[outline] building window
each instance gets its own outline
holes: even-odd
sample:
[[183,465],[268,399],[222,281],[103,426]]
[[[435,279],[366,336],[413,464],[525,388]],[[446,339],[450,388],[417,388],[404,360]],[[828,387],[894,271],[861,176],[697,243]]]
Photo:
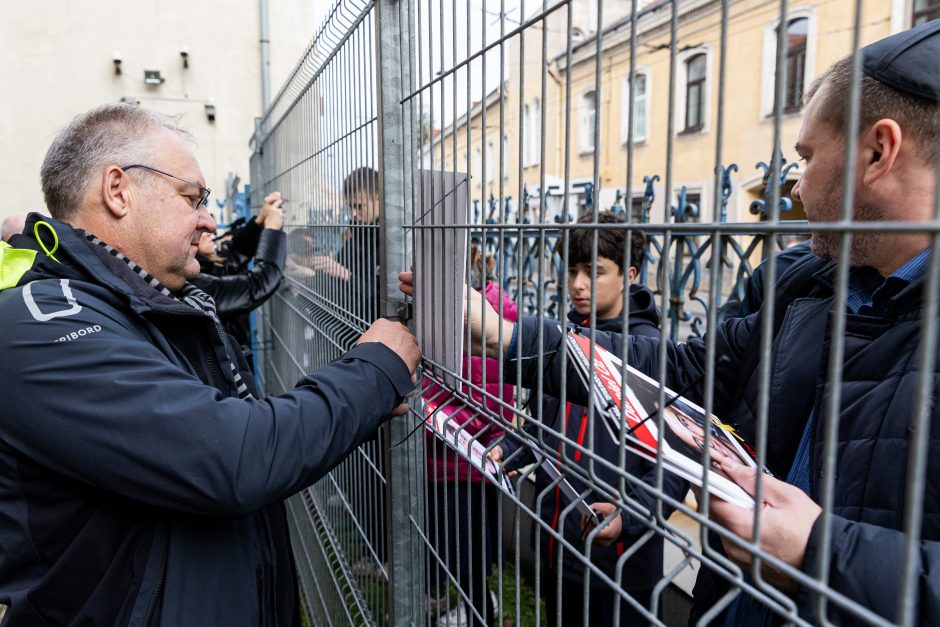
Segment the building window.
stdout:
[[769,118],[775,114],[777,103],[777,51],[778,37],[782,34],[784,38],[782,51],[786,82],[783,86],[783,101],[781,105],[781,112],[787,114],[797,113],[802,109],[804,88],[813,80],[816,31],[816,18],[814,9],[797,9],[791,12],[786,22],[782,22],[778,19],[766,25],[764,37],[762,61],[760,114],[762,118]]
[[[635,79],[635,86],[633,96],[633,141],[637,143],[647,141],[648,97],[649,90],[647,73],[637,73]],[[623,85],[623,94],[622,99],[623,107],[621,131],[621,141],[625,144],[628,140],[628,128],[630,112],[630,85],[629,80],[625,79]]]
[[581,152],[590,152],[594,150],[595,144],[596,96],[594,89],[586,92],[581,96],[580,111],[579,138],[579,146]]
[[486,174],[485,179],[487,183],[492,183],[494,180],[494,144],[492,140],[487,142],[486,151],[486,161],[484,165]]
[[588,18],[587,30],[590,32],[595,32],[598,28],[597,22],[598,18],[598,2],[601,0],[588,0],[587,4],[588,13],[587,20]]
[[532,163],[532,147],[533,139],[531,131],[532,122],[530,106],[527,103],[523,108],[523,118],[521,128],[523,135],[523,163],[526,167]]
[[940,19],[940,0],[914,0],[912,16],[912,26],[918,26],[934,19]]
[[[703,209],[701,204],[702,196],[701,190],[690,190],[686,189],[686,209],[682,220],[678,220],[674,214],[672,219],[677,222],[694,223],[698,223],[702,222]],[[673,214],[679,203],[681,194],[681,188],[676,190],[675,199],[672,210]]]
[[703,52],[691,57],[685,61],[686,77],[686,88],[685,117],[684,132],[695,132],[700,131],[704,128],[705,114],[706,74],[706,56]]
[[473,166],[474,178],[476,179],[476,183],[477,187],[482,187],[482,151],[480,147],[477,147],[474,152],[474,162]]
[[631,221],[638,224],[650,221],[648,215],[644,221],[644,197],[641,193],[640,195],[634,195],[631,200],[631,204],[630,208],[631,212]]
[[786,39],[786,55],[785,59],[786,71],[786,83],[784,91],[784,101],[783,112],[788,113],[798,112],[802,106],[802,99],[805,83],[805,74],[809,20],[805,18],[799,18],[788,21],[785,33]]
[[523,124],[522,126],[524,135],[523,144],[523,163],[526,167],[539,164],[541,153],[541,119],[540,104],[538,99],[534,99],[530,105],[526,104],[523,111]]

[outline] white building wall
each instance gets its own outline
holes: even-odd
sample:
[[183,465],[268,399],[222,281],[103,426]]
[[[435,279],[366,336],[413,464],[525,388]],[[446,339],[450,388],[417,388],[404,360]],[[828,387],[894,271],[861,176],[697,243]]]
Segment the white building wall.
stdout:
[[[95,106],[129,97],[139,100],[142,106],[181,117],[182,125],[196,136],[196,153],[213,194],[211,208],[218,217],[216,201],[225,197],[225,180],[232,172],[248,183],[249,139],[254,129],[254,118],[262,114],[259,30],[260,17],[259,0],[149,0],[129,2],[116,0],[55,0],[51,2],[16,1],[4,2],[0,11],[0,83],[4,92],[0,105],[0,217],[44,208],[39,181],[39,168],[52,137],[74,116]],[[271,89],[273,98],[308,43],[330,3],[294,0],[269,0]],[[166,82],[158,86],[144,85],[144,69],[159,69]],[[211,102],[216,108],[216,121],[208,121],[204,104]],[[121,59],[121,75],[115,75],[113,56],[117,51]],[[184,70],[180,50],[187,47],[190,67]]]

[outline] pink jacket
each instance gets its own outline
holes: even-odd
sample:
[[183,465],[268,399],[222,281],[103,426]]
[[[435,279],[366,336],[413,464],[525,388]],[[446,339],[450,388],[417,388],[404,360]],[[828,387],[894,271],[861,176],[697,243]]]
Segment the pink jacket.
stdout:
[[[465,426],[463,432],[474,436],[490,424],[489,429],[477,440],[486,446],[503,435],[504,429],[489,416],[501,414],[503,421],[512,422],[513,411],[500,407],[495,400],[483,397],[477,390],[464,386],[461,391],[473,399],[477,407],[484,405],[489,410],[486,414],[464,407],[451,416],[450,421]],[[429,480],[440,482],[459,480],[466,481],[469,471],[470,481],[479,482],[483,480],[483,475],[473,468],[467,460],[442,443],[437,437],[428,432],[427,468]],[[486,381],[483,380],[483,358],[474,356],[470,358],[468,375],[466,359],[462,376],[512,407],[514,400],[514,387],[509,381],[499,386],[499,361],[486,358]],[[505,319],[515,322],[517,318],[517,306],[496,283],[487,283],[484,292],[486,299],[498,310],[500,297],[503,304],[503,314]],[[463,405],[435,383],[425,386],[423,393],[424,400],[444,405],[442,411],[449,415]],[[510,338],[504,338],[508,344]]]

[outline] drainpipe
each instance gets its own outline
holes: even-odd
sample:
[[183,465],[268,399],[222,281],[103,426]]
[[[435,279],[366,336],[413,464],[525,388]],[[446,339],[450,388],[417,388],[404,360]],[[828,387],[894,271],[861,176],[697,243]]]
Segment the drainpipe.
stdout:
[[270,54],[269,47],[270,43],[269,36],[268,0],[259,0],[260,16],[260,39],[261,65],[262,97],[262,112],[266,112],[270,103]]

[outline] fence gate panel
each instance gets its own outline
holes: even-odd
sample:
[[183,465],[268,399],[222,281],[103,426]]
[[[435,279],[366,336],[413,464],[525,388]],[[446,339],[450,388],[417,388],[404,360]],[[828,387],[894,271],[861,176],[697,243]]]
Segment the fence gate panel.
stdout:
[[[917,231],[936,252],[937,220],[905,225],[874,215],[857,216],[851,192],[810,207],[815,251],[830,246],[828,319],[818,328],[818,350],[798,357],[827,391],[781,432],[778,360],[787,357],[772,313],[788,295],[773,288],[791,270],[817,262],[808,243],[807,210],[794,188],[808,166],[794,150],[816,77],[847,54],[843,169],[830,176],[829,189],[848,189],[859,153],[861,47],[933,16],[933,9],[851,0],[808,0],[792,8],[786,0],[336,0],[304,55],[256,127],[252,141],[252,205],[276,189],[285,197],[289,251],[284,286],[259,314],[259,378],[267,394],[286,391],[308,371],[341,356],[377,316],[399,319],[424,334],[424,358],[409,415],[393,419],[337,468],[287,502],[304,611],[310,625],[469,625],[686,624],[912,624],[929,621],[922,562],[936,543],[928,476],[935,362],[938,254],[928,263],[924,303],[913,370],[896,516],[886,523],[896,550],[885,564],[897,602],[889,611],[845,583],[837,547],[852,533],[841,474],[850,402],[843,398],[854,348],[851,256],[882,235]],[[751,503],[722,469],[721,458],[771,465],[776,479],[794,482],[799,442],[813,449],[810,495],[822,510],[813,537],[813,561],[799,568],[774,556],[762,541],[763,523],[744,541],[713,520],[721,498]],[[490,358],[469,355],[474,336],[464,324],[464,301],[485,312],[482,322]],[[686,460],[643,446],[644,431],[662,436]],[[752,500],[762,504],[780,482],[758,473]],[[398,273],[414,267],[416,299],[400,293]],[[634,403],[636,425],[613,416],[620,397]],[[729,349],[728,329],[746,329],[746,350]],[[713,413],[748,437],[746,445],[726,426],[702,418]],[[605,389],[604,368],[619,372],[622,382]],[[794,432],[793,446],[782,468],[776,457]],[[588,347],[584,365],[566,341]]]

